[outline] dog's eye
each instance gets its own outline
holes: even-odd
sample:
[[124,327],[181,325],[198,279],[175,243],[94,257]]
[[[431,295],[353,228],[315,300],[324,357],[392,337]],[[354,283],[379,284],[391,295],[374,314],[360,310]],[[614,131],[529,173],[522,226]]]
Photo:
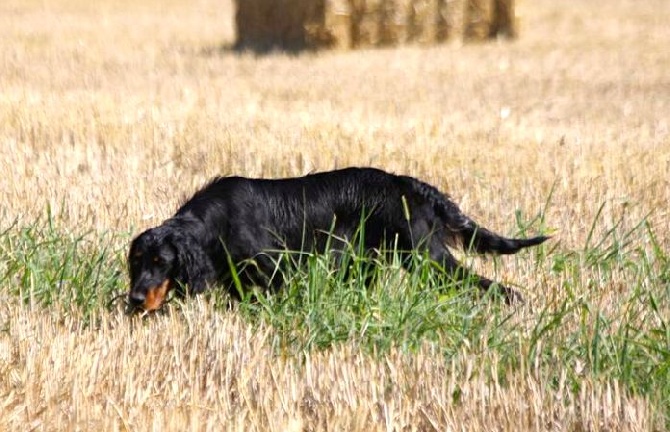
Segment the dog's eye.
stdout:
[[157,265],[163,264],[163,262],[164,262],[162,258],[158,256],[156,256],[152,258],[152,262],[155,264],[159,264]]

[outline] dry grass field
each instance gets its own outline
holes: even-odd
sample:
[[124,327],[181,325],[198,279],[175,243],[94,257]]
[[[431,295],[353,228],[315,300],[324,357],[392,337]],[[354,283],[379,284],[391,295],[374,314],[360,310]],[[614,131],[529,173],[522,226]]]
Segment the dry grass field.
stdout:
[[[231,6],[225,1],[3,0],[0,4],[0,260],[0,430],[454,430],[587,430],[610,431],[664,430],[670,426],[670,44],[670,3],[666,0],[536,0],[519,2],[520,38],[514,42],[340,52],[254,55],[223,48],[233,37]],[[170,216],[183,198],[214,174],[279,177],[353,165],[370,165],[422,178],[449,192],[465,211],[490,228],[507,235],[542,231],[555,235],[547,246],[509,258],[469,261],[482,272],[519,287],[529,301],[515,310],[492,302],[464,299],[449,315],[442,295],[424,314],[442,325],[420,333],[427,321],[395,319],[388,308],[355,315],[346,337],[320,338],[333,329],[314,330],[327,319],[300,322],[301,304],[242,305],[226,311],[215,296],[198,298],[145,319],[129,317],[108,302],[127,287],[123,255],[131,235]],[[296,322],[282,321],[290,309]]]

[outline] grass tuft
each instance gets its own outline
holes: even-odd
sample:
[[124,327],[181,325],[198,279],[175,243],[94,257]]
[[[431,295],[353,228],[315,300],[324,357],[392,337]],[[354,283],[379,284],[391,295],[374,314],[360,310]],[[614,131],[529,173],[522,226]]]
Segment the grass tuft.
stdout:
[[117,293],[125,291],[125,251],[127,236],[110,233],[96,233],[92,231],[77,234],[60,228],[49,210],[45,217],[36,221],[32,224],[20,227],[15,223],[3,230],[0,236],[0,284],[7,293],[17,296],[25,303],[33,306],[52,307],[64,315],[80,314],[85,321],[95,312],[103,311],[110,307],[110,302]]

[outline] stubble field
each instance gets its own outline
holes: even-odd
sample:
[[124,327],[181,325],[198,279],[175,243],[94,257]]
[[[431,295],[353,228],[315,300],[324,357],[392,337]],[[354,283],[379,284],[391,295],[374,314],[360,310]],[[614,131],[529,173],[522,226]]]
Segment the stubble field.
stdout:
[[[0,430],[664,430],[670,427],[670,175],[670,4],[665,0],[521,1],[521,38],[514,42],[338,52],[254,55],[221,48],[232,39],[231,6],[222,0],[160,1],[4,0],[0,6],[0,380]],[[144,319],[126,316],[117,295],[127,290],[124,255],[132,235],[169,217],[182,200],[213,175],[290,176],[339,167],[368,165],[415,176],[438,186],[485,226],[506,235],[552,234],[550,243],[512,258],[465,258],[478,271],[519,288],[528,301],[517,308],[443,289],[444,280],[429,273],[405,274],[391,261],[376,288],[345,279],[324,257],[311,260],[307,270],[290,275],[285,293],[228,306],[225,296],[214,294],[167,306],[163,312]]]

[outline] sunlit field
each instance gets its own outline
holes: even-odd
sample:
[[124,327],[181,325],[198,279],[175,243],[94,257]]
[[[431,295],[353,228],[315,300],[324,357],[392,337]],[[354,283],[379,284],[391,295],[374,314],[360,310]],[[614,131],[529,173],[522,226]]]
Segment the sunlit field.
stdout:
[[[0,386],[0,430],[256,430],[290,431],[451,430],[642,431],[670,429],[670,25],[670,3],[666,0],[526,0],[519,3],[520,37],[515,41],[356,51],[258,55],[226,49],[233,40],[232,7],[227,1],[4,0],[0,4]],[[461,256],[469,266],[522,292],[527,303],[515,306],[460,288],[426,264],[407,274],[394,259],[384,261],[372,287],[359,276],[370,263],[353,249],[347,254],[352,271],[341,271],[328,256],[309,256],[302,267],[287,272],[284,290],[232,302],[220,291],[170,304],[148,317],[126,315],[122,295],[128,289],[125,255],[132,236],[172,215],[181,202],[214,175],[287,177],[346,166],[372,166],[420,178],[450,194],[463,210],[485,226],[507,236],[553,235],[548,243],[510,257]]]

